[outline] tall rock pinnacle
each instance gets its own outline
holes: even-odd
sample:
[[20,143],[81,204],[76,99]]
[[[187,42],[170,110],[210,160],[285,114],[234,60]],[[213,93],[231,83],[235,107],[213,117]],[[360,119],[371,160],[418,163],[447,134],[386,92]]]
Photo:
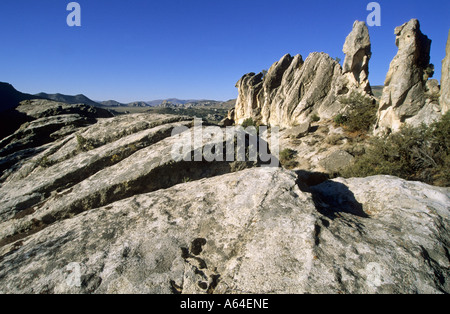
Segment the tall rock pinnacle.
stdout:
[[448,111],[450,110],[450,29],[446,47],[446,56],[442,62],[442,66],[441,87],[441,91],[440,104],[442,109],[442,113],[444,114]]
[[[420,25],[418,19],[413,19],[395,29],[396,41],[398,52],[392,61],[386,77],[384,90],[382,95],[378,112],[378,120],[376,133],[397,132],[404,123],[416,124],[420,124],[419,117],[430,116],[433,112],[432,108],[425,108],[426,102],[427,81],[432,67],[430,64],[430,56],[431,40],[420,31]],[[424,111],[428,111],[426,115]]]
[[353,89],[358,89],[367,93],[371,93],[371,88],[368,80],[369,70],[369,61],[371,57],[371,45],[368,27],[366,26],[365,22],[355,21],[353,25],[353,29],[346,39],[343,50],[346,56],[343,65],[343,77],[342,81],[344,86],[342,87],[347,91]]
[[234,113],[233,120],[239,124],[248,118],[252,118],[257,123],[287,127],[298,125],[310,120],[313,114],[326,119],[335,117],[345,106],[340,103],[339,96],[350,94],[354,89],[363,94],[370,94],[371,90],[368,78],[368,65],[371,55],[371,47],[368,29],[364,22],[356,21],[350,34],[344,44],[344,50],[346,57],[344,63],[344,73],[338,62],[325,53],[312,52],[305,60],[299,54],[293,57],[288,54],[272,65],[265,75],[261,73],[257,74],[251,73],[244,75],[238,82],[236,86],[240,90]]

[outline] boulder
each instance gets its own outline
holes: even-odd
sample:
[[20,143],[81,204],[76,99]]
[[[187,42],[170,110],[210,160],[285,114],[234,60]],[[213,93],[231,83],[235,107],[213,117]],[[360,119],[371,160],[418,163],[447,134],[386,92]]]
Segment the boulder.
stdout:
[[227,117],[220,121],[218,125],[224,127],[232,126],[234,123],[235,122]]
[[309,132],[311,128],[311,124],[310,122],[306,122],[299,125],[291,128],[286,132],[288,132],[288,136],[292,138],[300,138],[306,136]]
[[320,162],[320,165],[324,168],[327,173],[337,173],[345,168],[349,166],[353,163],[355,159],[352,155],[345,151],[341,150],[338,150],[331,153]]
[[258,293],[450,293],[450,278],[448,254],[449,232],[449,190],[385,176],[356,179],[335,179],[302,191],[294,173],[277,168],[255,168],[239,172],[181,184],[149,193],[140,194],[57,221],[24,238],[0,247],[0,293],[181,293],[185,294],[218,293]]

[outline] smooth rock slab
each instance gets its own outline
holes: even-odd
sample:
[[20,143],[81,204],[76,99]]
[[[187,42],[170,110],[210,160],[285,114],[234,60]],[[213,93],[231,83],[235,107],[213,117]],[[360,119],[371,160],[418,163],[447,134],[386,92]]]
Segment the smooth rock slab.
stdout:
[[387,176],[378,176],[369,178],[327,181],[307,192],[302,192],[297,185],[295,173],[277,168],[256,168],[178,185],[168,189],[134,196],[56,223],[33,235],[0,248],[0,292],[5,293],[306,293],[433,293],[450,292],[448,251],[449,237],[449,190]]

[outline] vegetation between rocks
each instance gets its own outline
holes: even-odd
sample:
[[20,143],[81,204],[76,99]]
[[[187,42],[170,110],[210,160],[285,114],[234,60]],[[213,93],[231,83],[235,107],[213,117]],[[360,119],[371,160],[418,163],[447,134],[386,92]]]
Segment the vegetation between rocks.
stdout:
[[247,118],[249,119],[244,120],[241,126],[244,128],[246,128],[252,126],[257,127],[257,125],[255,121],[251,118]]
[[342,97],[340,100],[341,103],[347,106],[345,112],[336,116],[334,121],[337,125],[341,125],[350,132],[360,132],[367,133],[373,126],[376,121],[377,106],[373,99],[355,91],[352,91],[349,97]]
[[353,165],[342,171],[341,175],[345,177],[365,177],[375,175],[391,175],[400,177],[404,179],[420,181],[439,186],[450,186],[450,112],[447,112],[441,120],[429,126],[423,125],[419,127],[415,128],[408,126],[403,127],[400,132],[383,137],[370,139],[369,144],[364,154],[358,157]]
[[94,144],[91,140],[87,139],[82,136],[78,134],[76,134],[76,137],[79,151],[87,151],[95,149],[95,145]]

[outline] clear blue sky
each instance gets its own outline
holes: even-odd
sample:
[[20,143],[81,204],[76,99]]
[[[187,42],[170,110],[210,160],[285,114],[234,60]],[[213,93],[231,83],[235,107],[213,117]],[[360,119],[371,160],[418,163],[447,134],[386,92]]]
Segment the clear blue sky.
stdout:
[[[30,93],[40,92],[74,94],[82,93],[94,100],[113,99],[124,102],[174,97],[184,99],[210,99],[225,100],[237,97],[236,82],[243,74],[267,69],[285,54],[301,54],[305,59],[312,51],[323,51],[334,57],[344,58],[342,46],[355,20],[365,20],[370,12],[366,11],[367,1],[357,0],[327,1],[274,0],[78,0],[81,7],[81,27],[68,27],[66,6],[71,0],[0,0],[0,80],[13,84],[18,90]],[[419,18],[423,33],[432,39],[432,62],[436,67],[435,78],[440,79],[441,65],[450,24],[450,0],[407,1],[379,0],[382,10],[381,27],[370,27],[373,55],[370,65],[370,78],[372,85],[383,84],[390,62],[396,53],[394,28],[413,18]]]

